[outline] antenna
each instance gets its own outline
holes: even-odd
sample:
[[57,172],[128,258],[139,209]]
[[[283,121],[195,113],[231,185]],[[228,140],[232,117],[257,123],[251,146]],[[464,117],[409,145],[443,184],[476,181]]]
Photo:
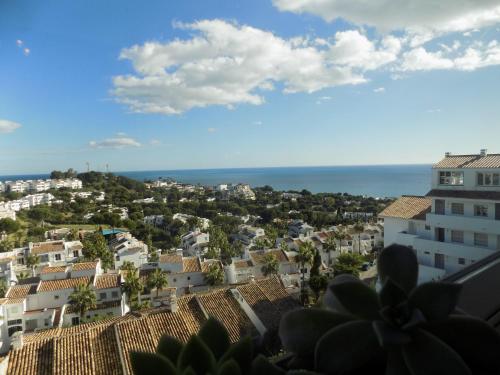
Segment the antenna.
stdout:
[[106,173],[109,173],[109,164],[106,163]]
[[90,172],[90,163],[88,162],[86,162],[87,168],[87,172]]

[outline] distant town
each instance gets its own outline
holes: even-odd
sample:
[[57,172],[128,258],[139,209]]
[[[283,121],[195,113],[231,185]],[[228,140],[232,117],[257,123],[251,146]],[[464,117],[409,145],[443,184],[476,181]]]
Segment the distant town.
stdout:
[[[180,183],[167,179],[141,182],[109,173],[93,172],[53,171],[50,179],[33,181],[6,181],[0,185],[0,283],[1,353],[14,349],[10,366],[16,366],[15,355],[22,359],[23,349],[54,335],[64,337],[70,327],[113,325],[140,334],[133,326],[138,312],[147,319],[155,309],[181,316],[184,322],[191,322],[199,310],[223,317],[240,314],[245,322],[261,334],[277,323],[258,307],[264,299],[277,315],[300,305],[311,305],[318,301],[331,278],[346,273],[359,277],[374,288],[377,282],[375,261],[378,251],[390,244],[406,245],[416,252],[420,269],[419,282],[442,279],[500,250],[500,156],[483,150],[477,155],[447,155],[434,166],[430,192],[425,196],[404,196],[395,200],[327,193],[313,194],[307,191],[276,191],[270,186],[253,188],[246,184],[223,184],[210,187]],[[222,320],[231,329],[244,329],[235,317],[234,322]],[[283,305],[276,302],[276,292],[287,302]],[[130,350],[126,340],[116,344]],[[196,328],[186,328],[185,333],[196,332]],[[124,366],[131,366],[127,353]],[[220,312],[213,306],[222,303]]]

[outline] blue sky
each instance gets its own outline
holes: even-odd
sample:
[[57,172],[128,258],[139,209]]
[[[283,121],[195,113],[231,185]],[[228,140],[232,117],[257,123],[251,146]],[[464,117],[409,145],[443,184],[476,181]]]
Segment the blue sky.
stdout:
[[484,148],[500,153],[500,110],[498,93],[500,84],[500,1],[456,1],[374,0],[368,10],[358,6],[361,1],[279,0],[239,1],[235,0],[171,1],[20,0],[13,2],[0,1],[0,175],[45,172],[72,167],[84,171],[87,160],[93,169],[132,170],[277,166],[432,163],[446,152],[472,153]]

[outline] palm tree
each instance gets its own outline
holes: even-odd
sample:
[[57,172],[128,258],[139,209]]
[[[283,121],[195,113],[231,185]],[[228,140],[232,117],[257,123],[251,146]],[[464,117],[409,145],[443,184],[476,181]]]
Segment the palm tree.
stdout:
[[127,272],[125,279],[125,280],[122,287],[124,292],[130,300],[135,296],[142,291],[144,287],[139,277],[138,273],[136,270]]
[[262,271],[265,276],[278,274],[279,270],[279,263],[277,257],[272,253],[267,253],[263,258],[263,263],[264,263],[261,269]]
[[364,230],[364,226],[359,220],[353,227],[354,231],[358,236],[358,253],[361,254],[361,247],[360,238],[361,232],[362,234]]
[[158,299],[159,291],[161,290],[167,286],[168,286],[168,282],[167,273],[159,269],[155,269],[148,277],[147,284],[148,288],[152,289],[155,288],[156,290],[156,296]]
[[127,271],[131,271],[135,272],[136,271],[136,267],[134,265],[131,261],[124,261],[119,269]]
[[331,252],[335,252],[337,248],[336,240],[335,236],[329,236],[326,241],[325,244],[324,249],[328,254],[328,265],[332,264],[331,263]]
[[208,271],[205,276],[205,278],[208,284],[213,286],[217,285],[221,285],[224,281],[224,273],[219,264],[218,263],[214,263],[209,266],[209,267]]
[[8,286],[5,280],[3,279],[1,279],[0,282],[0,298],[4,298],[6,293],[8,289]]
[[307,264],[311,264],[313,260],[314,254],[315,249],[311,242],[306,242],[299,246],[298,255],[298,260],[301,266],[302,278],[302,288],[306,287],[305,286],[305,265]]
[[80,317],[80,321],[82,320],[84,315],[86,311],[96,308],[96,296],[95,292],[91,289],[89,285],[81,283],[77,285],[72,293],[69,297],[69,303],[75,310],[79,312]]
[[35,277],[35,270],[37,265],[39,265],[40,261],[40,259],[38,255],[34,254],[29,254],[27,257],[26,261],[28,268],[29,266],[32,270],[32,276]]
[[337,241],[339,241],[339,252],[342,253],[342,241],[346,239],[347,236],[345,232],[341,230],[341,231],[336,232],[334,236]]

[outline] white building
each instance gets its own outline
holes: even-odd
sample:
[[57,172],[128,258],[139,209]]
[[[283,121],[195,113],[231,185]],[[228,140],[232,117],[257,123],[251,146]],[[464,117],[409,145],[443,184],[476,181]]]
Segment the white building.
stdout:
[[312,236],[314,229],[313,227],[306,223],[301,220],[294,220],[289,226],[289,234],[291,237],[298,238],[308,238]]
[[163,226],[165,221],[163,215],[148,215],[150,216],[146,216],[143,218],[143,222],[148,225],[151,225],[157,227],[161,227]]
[[198,229],[203,230],[205,230],[209,228],[210,224],[210,220],[206,218],[197,217],[192,215],[181,213],[177,213],[172,216],[173,221],[174,220],[178,220],[185,224],[186,224],[189,219],[192,218],[197,218],[199,222],[200,226]]
[[115,268],[120,268],[124,262],[132,262],[137,269],[148,261],[148,246],[134,237],[128,232],[123,233],[118,233],[114,239],[109,242],[109,248],[114,253],[115,261]]
[[189,232],[181,237],[181,245],[186,255],[195,256],[199,256],[205,253],[209,243],[209,233],[205,233],[198,230]]
[[8,218],[14,220],[16,220],[16,212],[13,210],[6,207],[5,204],[1,203],[0,204],[0,219],[3,219]]
[[484,150],[478,155],[452,155],[447,153],[444,159],[433,166],[432,181],[432,190],[424,197],[401,197],[379,215],[385,219],[385,232],[384,236],[385,246],[395,243],[412,247],[416,252],[420,264],[429,278],[437,278],[446,273],[452,273],[491,254],[500,249],[500,154],[489,155]]
[[256,227],[248,225],[240,225],[238,233],[231,236],[233,240],[242,242],[242,244],[246,246],[250,246],[254,245],[256,240],[260,238],[265,238],[265,232],[263,228]]
[[80,241],[68,241],[66,242],[61,240],[59,241],[50,241],[34,243],[29,243],[28,252],[39,257],[41,266],[45,266],[64,265],[69,262],[73,262],[83,255],[83,247]]

